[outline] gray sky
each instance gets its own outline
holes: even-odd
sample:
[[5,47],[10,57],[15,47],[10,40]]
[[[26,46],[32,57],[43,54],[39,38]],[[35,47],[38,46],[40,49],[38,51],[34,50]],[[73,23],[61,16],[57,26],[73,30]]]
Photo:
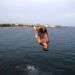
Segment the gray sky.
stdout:
[[45,24],[43,23],[48,24],[57,24],[68,25],[75,26],[75,20],[74,22],[75,18],[75,0],[0,0],[0,23],[41,23]]

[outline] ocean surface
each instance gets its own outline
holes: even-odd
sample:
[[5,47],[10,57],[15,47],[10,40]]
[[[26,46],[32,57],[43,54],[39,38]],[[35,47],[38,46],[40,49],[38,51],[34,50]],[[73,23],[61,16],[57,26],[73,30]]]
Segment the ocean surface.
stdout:
[[50,41],[49,46],[48,52],[43,51],[41,47],[37,42],[36,44],[36,41],[34,37],[35,33],[33,29],[32,28],[24,29],[8,28],[1,29],[0,27],[0,75],[75,75],[75,27],[66,27],[64,28],[48,28],[49,40]]

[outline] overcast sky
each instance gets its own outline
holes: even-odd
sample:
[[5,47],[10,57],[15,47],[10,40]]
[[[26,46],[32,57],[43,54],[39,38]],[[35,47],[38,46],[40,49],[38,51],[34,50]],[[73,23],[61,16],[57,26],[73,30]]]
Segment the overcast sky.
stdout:
[[68,25],[75,26],[75,0],[0,0],[0,23],[35,23],[50,24],[57,24]]

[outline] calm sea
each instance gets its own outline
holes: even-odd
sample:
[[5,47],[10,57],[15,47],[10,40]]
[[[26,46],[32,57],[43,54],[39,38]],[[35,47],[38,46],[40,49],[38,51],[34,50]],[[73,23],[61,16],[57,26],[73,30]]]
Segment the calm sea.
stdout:
[[7,29],[9,28],[5,29],[0,29],[0,75],[75,75],[75,28],[73,27],[68,27],[64,28],[49,28],[48,30],[50,43],[49,44],[49,50],[48,52],[44,52],[39,44],[37,44],[35,39],[34,38],[35,33],[33,29],[32,28],[24,29]]

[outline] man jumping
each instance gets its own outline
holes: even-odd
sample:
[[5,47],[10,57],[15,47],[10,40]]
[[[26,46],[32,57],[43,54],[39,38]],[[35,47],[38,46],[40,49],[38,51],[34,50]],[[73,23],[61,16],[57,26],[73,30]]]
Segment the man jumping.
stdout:
[[49,44],[48,34],[47,30],[45,26],[37,26],[35,27],[34,25],[34,28],[37,32],[36,36],[35,34],[36,40],[43,48],[43,50],[48,51],[48,42]]

